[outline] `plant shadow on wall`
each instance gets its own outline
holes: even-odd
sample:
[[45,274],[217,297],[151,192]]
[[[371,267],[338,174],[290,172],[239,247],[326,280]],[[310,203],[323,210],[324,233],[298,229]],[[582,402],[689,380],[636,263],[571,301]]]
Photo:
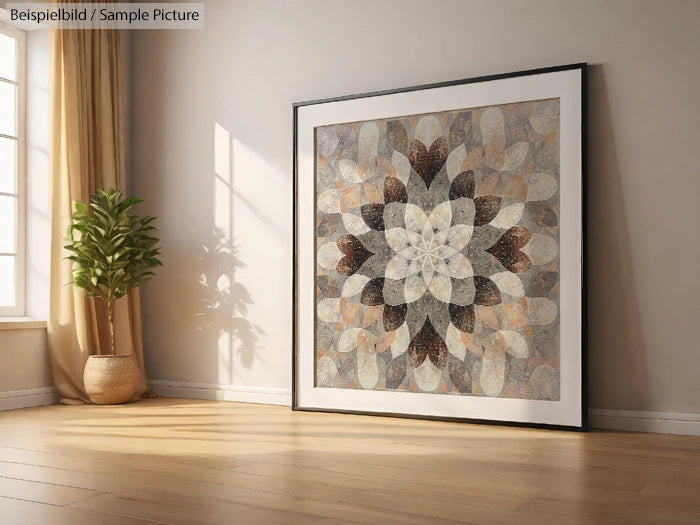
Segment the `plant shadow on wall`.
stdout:
[[[198,260],[201,270],[199,281],[202,311],[193,316],[196,329],[206,333],[207,337],[216,338],[219,350],[220,369],[227,369],[232,376],[234,359],[236,353],[242,366],[249,369],[253,364],[259,336],[265,335],[263,329],[247,320],[249,306],[255,304],[249,292],[236,278],[236,272],[246,266],[239,256],[239,248],[232,239],[227,237],[222,229],[215,227],[210,238],[201,246]],[[229,377],[230,384],[233,378]]]

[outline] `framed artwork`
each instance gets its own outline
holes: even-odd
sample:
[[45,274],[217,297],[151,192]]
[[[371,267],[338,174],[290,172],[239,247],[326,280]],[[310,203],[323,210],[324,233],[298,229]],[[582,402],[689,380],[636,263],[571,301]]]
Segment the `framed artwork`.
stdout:
[[299,103],[294,104],[294,298],[293,409],[328,411],[586,430],[585,389],[585,151],[586,64],[575,64],[534,70]]

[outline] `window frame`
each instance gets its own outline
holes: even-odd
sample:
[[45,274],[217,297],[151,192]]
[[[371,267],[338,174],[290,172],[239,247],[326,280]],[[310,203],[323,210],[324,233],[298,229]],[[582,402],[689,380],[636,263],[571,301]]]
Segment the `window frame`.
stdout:
[[17,78],[14,82],[4,78],[2,82],[10,82],[16,86],[16,136],[0,134],[4,138],[17,141],[16,176],[16,193],[0,193],[0,195],[15,197],[16,201],[15,213],[16,235],[15,252],[2,253],[2,255],[13,255],[15,259],[15,306],[0,306],[0,317],[23,317],[26,313],[26,36],[25,31],[3,24],[0,28],[0,33],[16,38],[16,49]]

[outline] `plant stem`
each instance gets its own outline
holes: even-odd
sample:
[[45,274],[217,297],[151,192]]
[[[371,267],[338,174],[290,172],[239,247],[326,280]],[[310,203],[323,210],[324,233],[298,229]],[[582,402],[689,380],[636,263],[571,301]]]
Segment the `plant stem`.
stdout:
[[107,303],[108,313],[110,328],[110,338],[112,353],[113,356],[116,356],[116,344],[115,340],[114,319],[114,309],[113,307],[114,303],[114,299],[109,299]]

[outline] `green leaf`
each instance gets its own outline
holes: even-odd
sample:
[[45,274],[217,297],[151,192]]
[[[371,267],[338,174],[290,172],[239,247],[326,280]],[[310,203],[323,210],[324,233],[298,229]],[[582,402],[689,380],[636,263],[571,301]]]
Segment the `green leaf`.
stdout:
[[113,189],[106,191],[99,189],[90,197],[89,206],[81,203],[76,203],[70,227],[68,228],[66,250],[71,254],[66,258],[73,263],[73,285],[84,289],[87,296],[101,298],[107,301],[125,295],[129,289],[142,285],[153,277],[154,273],[150,270],[163,264],[155,257],[161,252],[158,243],[157,230],[149,224],[156,218],[151,216],[141,217],[127,213],[130,208],[142,200],[137,198],[122,199],[120,193]]

